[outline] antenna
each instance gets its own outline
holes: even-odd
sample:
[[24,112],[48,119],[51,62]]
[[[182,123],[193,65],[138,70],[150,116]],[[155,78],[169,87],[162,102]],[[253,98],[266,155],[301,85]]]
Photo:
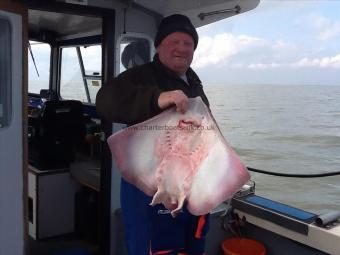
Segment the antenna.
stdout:
[[40,77],[39,74],[35,61],[32,50],[30,42],[28,42],[28,46],[30,54],[32,58],[35,68],[35,69],[37,73],[38,77]]

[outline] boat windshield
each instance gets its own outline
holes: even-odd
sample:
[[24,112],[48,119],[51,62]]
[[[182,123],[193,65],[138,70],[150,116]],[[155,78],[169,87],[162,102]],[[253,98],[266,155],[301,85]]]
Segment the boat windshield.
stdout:
[[78,46],[62,48],[61,70],[60,89],[60,96],[64,99],[73,99],[82,101],[82,102],[94,104],[96,95],[101,86],[102,55],[101,46],[99,45],[94,45],[90,46]]

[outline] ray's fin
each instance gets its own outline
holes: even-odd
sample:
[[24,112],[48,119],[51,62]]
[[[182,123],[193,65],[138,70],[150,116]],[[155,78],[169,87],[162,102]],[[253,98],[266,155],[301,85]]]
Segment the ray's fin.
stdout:
[[183,196],[180,196],[177,202],[178,202],[177,206],[178,207],[171,211],[171,213],[172,217],[176,217],[176,215],[182,211],[182,207],[183,207],[186,196],[185,195],[181,195]]
[[158,189],[154,196],[153,197],[153,198],[150,204],[152,206],[156,206],[154,205],[159,204],[163,202],[164,200],[165,202],[166,194],[163,189],[162,190],[158,188]]

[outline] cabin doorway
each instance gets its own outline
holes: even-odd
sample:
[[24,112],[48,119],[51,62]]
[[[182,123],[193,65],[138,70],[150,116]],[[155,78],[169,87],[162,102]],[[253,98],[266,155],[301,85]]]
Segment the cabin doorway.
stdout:
[[[64,4],[28,4],[28,22],[29,30],[28,55],[28,133],[27,137],[28,151],[27,179],[28,193],[28,255],[51,254],[109,254],[109,243],[102,234],[110,224],[105,209],[110,207],[110,194],[101,180],[103,169],[110,168],[109,164],[102,164],[102,159],[105,152],[103,126],[95,110],[95,100],[97,91],[113,72],[113,61],[104,61],[109,54],[106,45],[114,36],[114,12],[93,7]],[[111,29],[110,33],[105,33]]]

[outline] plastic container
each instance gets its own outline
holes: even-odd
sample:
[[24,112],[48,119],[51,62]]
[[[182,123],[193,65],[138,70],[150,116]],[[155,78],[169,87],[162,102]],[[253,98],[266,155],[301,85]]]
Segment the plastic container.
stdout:
[[243,238],[231,238],[223,241],[222,246],[222,250],[223,248],[224,255],[265,255],[266,253],[266,249],[264,245],[257,241],[251,239]]

